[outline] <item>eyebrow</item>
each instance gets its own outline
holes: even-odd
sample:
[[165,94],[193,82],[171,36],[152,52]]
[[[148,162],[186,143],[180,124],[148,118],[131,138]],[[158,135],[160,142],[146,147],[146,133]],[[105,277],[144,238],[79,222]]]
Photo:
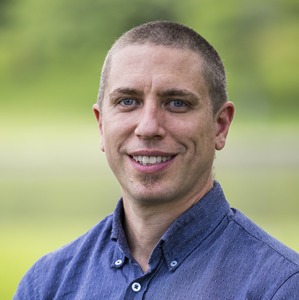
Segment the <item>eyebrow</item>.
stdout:
[[[161,97],[172,97],[177,96],[190,98],[188,99],[192,100],[198,100],[198,96],[195,94],[187,90],[182,89],[178,89],[172,88],[173,89],[168,89],[157,93],[158,96]],[[111,98],[120,94],[129,95],[136,95],[141,96],[144,94],[143,91],[138,90],[133,88],[123,88],[121,87],[116,89],[109,94],[110,99]]]
[[119,94],[134,95],[142,95],[143,93],[144,92],[131,88],[119,88],[115,89],[113,92],[112,91],[109,95],[110,98]]
[[197,97],[194,93],[187,91],[189,90],[177,89],[170,89],[160,92],[158,92],[158,95],[162,97],[176,96],[187,97],[195,100],[198,99],[198,95]]

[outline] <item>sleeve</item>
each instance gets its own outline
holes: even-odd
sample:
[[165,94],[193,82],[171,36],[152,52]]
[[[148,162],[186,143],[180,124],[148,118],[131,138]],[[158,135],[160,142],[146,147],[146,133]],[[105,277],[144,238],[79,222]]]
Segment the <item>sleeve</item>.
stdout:
[[280,287],[275,294],[271,299],[272,300],[294,300],[299,299],[299,272],[297,272],[286,280]]
[[35,293],[33,286],[34,279],[33,268],[31,268],[23,277],[20,282],[14,295],[12,300],[30,300],[37,299]]

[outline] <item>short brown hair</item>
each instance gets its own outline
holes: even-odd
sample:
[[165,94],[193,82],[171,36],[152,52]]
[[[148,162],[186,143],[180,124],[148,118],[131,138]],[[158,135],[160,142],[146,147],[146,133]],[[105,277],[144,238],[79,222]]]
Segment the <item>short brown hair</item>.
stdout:
[[177,23],[165,21],[155,21],[153,22],[145,23],[126,32],[113,44],[106,57],[102,70],[98,102],[100,108],[101,108],[104,96],[105,87],[108,80],[112,57],[115,52],[129,45],[147,44],[159,45],[167,47],[190,50],[197,53],[203,60],[203,65],[201,69],[209,89],[209,94],[213,109],[214,115],[227,100],[226,76],[224,67],[220,57],[216,50],[199,34],[190,28]]

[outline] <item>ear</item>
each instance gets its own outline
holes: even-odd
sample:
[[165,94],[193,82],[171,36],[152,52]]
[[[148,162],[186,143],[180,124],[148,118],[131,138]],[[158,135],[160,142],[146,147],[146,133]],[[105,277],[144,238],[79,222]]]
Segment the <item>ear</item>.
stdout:
[[100,111],[100,109],[98,103],[97,103],[93,105],[93,111],[95,115],[96,119],[98,123],[101,138],[101,142],[100,146],[102,151],[105,152],[105,142],[102,125],[102,117]]
[[231,102],[226,102],[219,110],[216,115],[215,118],[217,126],[217,129],[215,139],[215,149],[218,150],[222,150],[225,145],[226,140],[230,125],[233,119],[235,109],[233,103]]

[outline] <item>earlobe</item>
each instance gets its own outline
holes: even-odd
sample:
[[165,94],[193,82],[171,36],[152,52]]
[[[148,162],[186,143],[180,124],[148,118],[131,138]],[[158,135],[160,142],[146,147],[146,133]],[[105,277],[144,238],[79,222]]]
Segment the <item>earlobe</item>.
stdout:
[[226,102],[219,110],[216,117],[217,129],[215,140],[215,149],[218,150],[222,150],[225,145],[226,140],[229,128],[231,123],[233,119],[235,109],[233,103],[231,102]]
[[103,131],[102,124],[102,119],[99,106],[97,102],[96,104],[93,105],[93,111],[95,115],[96,119],[98,123],[99,130],[101,138],[100,146],[102,151],[105,152],[105,143]]

